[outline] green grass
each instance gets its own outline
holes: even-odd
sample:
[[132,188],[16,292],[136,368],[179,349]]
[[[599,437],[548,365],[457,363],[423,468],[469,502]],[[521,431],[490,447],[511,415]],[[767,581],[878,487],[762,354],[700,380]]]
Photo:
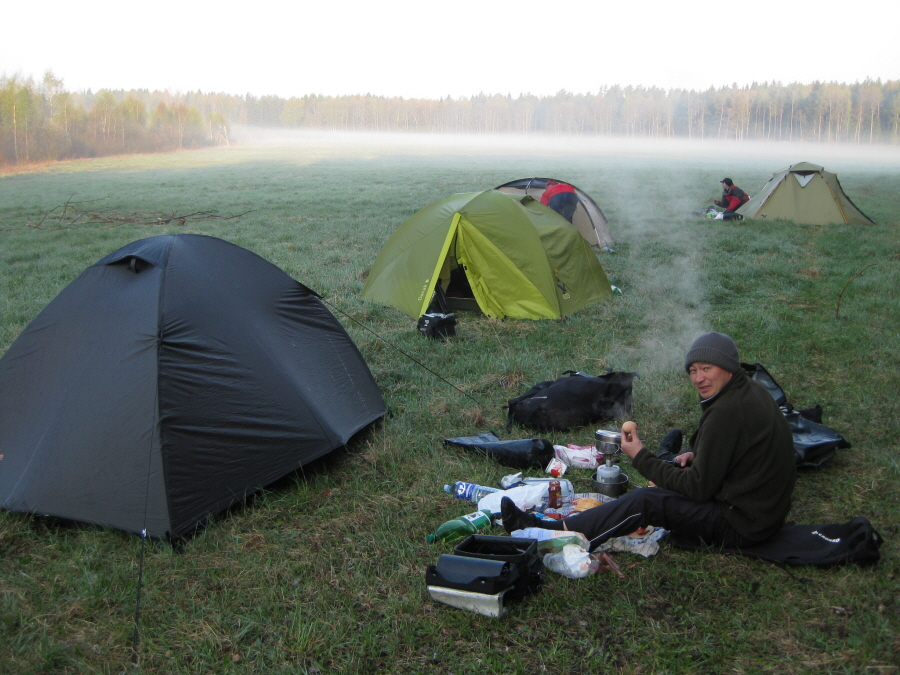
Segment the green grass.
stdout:
[[[307,134],[300,143],[247,145],[195,152],[67,163],[0,178],[0,354],[78,272],[124,243],[160,233],[189,231],[218,236],[257,252],[324,296],[359,346],[387,399],[389,416],[350,445],[212,520],[181,552],[150,542],[145,550],[137,668],[131,654],[141,548],[137,537],[0,511],[0,673],[487,673],[891,673],[900,667],[900,595],[897,584],[900,427],[895,396],[900,386],[900,245],[896,196],[900,189],[900,162],[871,164],[839,148],[756,148],[744,158],[740,148],[648,144],[570,148],[482,138],[379,145],[373,137]],[[695,397],[681,370],[681,355],[695,335],[711,328],[734,335],[746,361],[764,363],[799,408],[822,403],[826,421],[854,444],[819,470],[801,472],[791,519],[806,522],[840,521],[865,514],[885,536],[882,561],[874,568],[782,570],[753,560],[664,548],[651,560],[618,554],[626,579],[604,574],[577,581],[549,574],[542,591],[514,607],[507,619],[495,620],[434,603],[425,590],[424,569],[453,546],[425,544],[424,535],[445,520],[472,509],[441,492],[441,485],[461,478],[493,485],[509,468],[440,443],[445,438],[504,428],[506,400],[565,370],[636,370],[634,418],[651,444],[674,426],[690,431],[699,417]],[[497,321],[462,314],[457,337],[445,343],[424,340],[405,315],[358,299],[368,269],[393,228],[421,207],[454,192],[480,190],[531,174],[567,178],[596,198],[610,219],[617,253],[600,258],[623,295],[579,312],[564,322]],[[878,225],[861,228],[711,221],[687,215],[710,201],[725,173],[752,194],[779,167],[800,160],[820,161],[838,172],[846,192]],[[153,226],[146,219],[212,211],[219,217]],[[590,443],[593,428],[549,436],[555,441]],[[80,202],[84,216],[73,223],[58,218],[66,201]],[[588,489],[590,473],[573,471],[577,488]]]

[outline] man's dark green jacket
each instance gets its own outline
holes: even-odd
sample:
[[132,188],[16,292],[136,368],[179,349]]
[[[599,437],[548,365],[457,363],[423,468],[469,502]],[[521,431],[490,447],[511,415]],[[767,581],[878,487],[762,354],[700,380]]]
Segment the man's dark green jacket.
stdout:
[[695,456],[691,466],[685,469],[661,461],[644,447],[632,461],[638,471],[657,486],[678,492],[698,502],[714,500],[735,530],[752,541],[764,541],[781,528],[790,509],[792,493],[796,478],[796,462],[792,434],[783,414],[764,387],[740,372],[734,375],[716,396],[701,402],[703,412],[697,429],[690,439],[690,447]]

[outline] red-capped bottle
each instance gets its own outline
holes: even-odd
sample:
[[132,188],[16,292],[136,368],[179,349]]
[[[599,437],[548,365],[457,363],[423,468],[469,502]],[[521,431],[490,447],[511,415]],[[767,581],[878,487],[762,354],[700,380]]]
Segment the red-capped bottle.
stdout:
[[559,509],[562,505],[562,501],[561,486],[559,480],[550,480],[548,488],[548,504],[550,508]]

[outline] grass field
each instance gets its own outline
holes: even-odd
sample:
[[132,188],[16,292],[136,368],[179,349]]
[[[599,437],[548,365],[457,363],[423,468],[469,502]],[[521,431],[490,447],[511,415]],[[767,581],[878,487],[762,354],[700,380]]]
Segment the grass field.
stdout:
[[[124,533],[0,511],[0,673],[453,673],[896,673],[900,668],[900,588],[897,583],[900,426],[895,397],[900,387],[900,207],[900,162],[894,150],[817,146],[711,144],[310,134],[278,139],[245,133],[246,144],[197,152],[64,163],[0,177],[0,353],[81,270],[127,242],[172,231],[210,234],[251,249],[323,295],[362,351],[388,403],[389,417],[352,443],[210,522],[179,552],[160,542],[145,549],[136,664],[132,662],[141,542]],[[792,573],[749,559],[663,548],[649,560],[617,553],[625,578],[603,573],[579,581],[548,574],[542,592],[524,600],[505,619],[490,619],[432,602],[425,589],[424,570],[453,545],[425,543],[425,535],[445,520],[472,510],[440,490],[455,479],[492,484],[511,470],[493,461],[442,446],[442,439],[504,428],[506,400],[565,370],[636,370],[634,418],[651,445],[673,426],[691,431],[699,416],[695,397],[679,363],[694,336],[712,328],[734,336],[746,361],[764,363],[798,408],[822,404],[825,422],[853,443],[827,465],[800,474],[791,520],[822,523],[866,515],[884,536],[883,559],[875,568],[801,569]],[[568,179],[593,196],[610,220],[616,253],[601,257],[611,281],[625,294],[577,312],[565,322],[496,320],[462,314],[456,338],[443,343],[422,339],[409,317],[358,298],[368,269],[390,233],[417,209],[454,192],[477,191],[533,174]],[[809,227],[779,223],[710,221],[688,215],[717,196],[724,175],[752,194],[780,167],[800,161],[818,162],[838,172],[846,193],[877,225],[866,227]],[[547,436],[556,442],[591,443],[593,428]],[[576,488],[589,489],[589,472],[571,471]]]

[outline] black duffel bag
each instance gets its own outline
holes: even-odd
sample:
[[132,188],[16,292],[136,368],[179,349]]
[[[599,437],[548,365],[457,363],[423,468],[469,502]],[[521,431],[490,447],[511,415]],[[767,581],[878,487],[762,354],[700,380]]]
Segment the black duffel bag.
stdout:
[[540,431],[564,431],[610,419],[624,420],[630,415],[632,403],[632,383],[636,374],[628,372],[612,372],[599,376],[593,376],[573,371],[565,371],[564,376],[552,381],[541,382],[522,395],[508,401],[507,430],[515,423]]

